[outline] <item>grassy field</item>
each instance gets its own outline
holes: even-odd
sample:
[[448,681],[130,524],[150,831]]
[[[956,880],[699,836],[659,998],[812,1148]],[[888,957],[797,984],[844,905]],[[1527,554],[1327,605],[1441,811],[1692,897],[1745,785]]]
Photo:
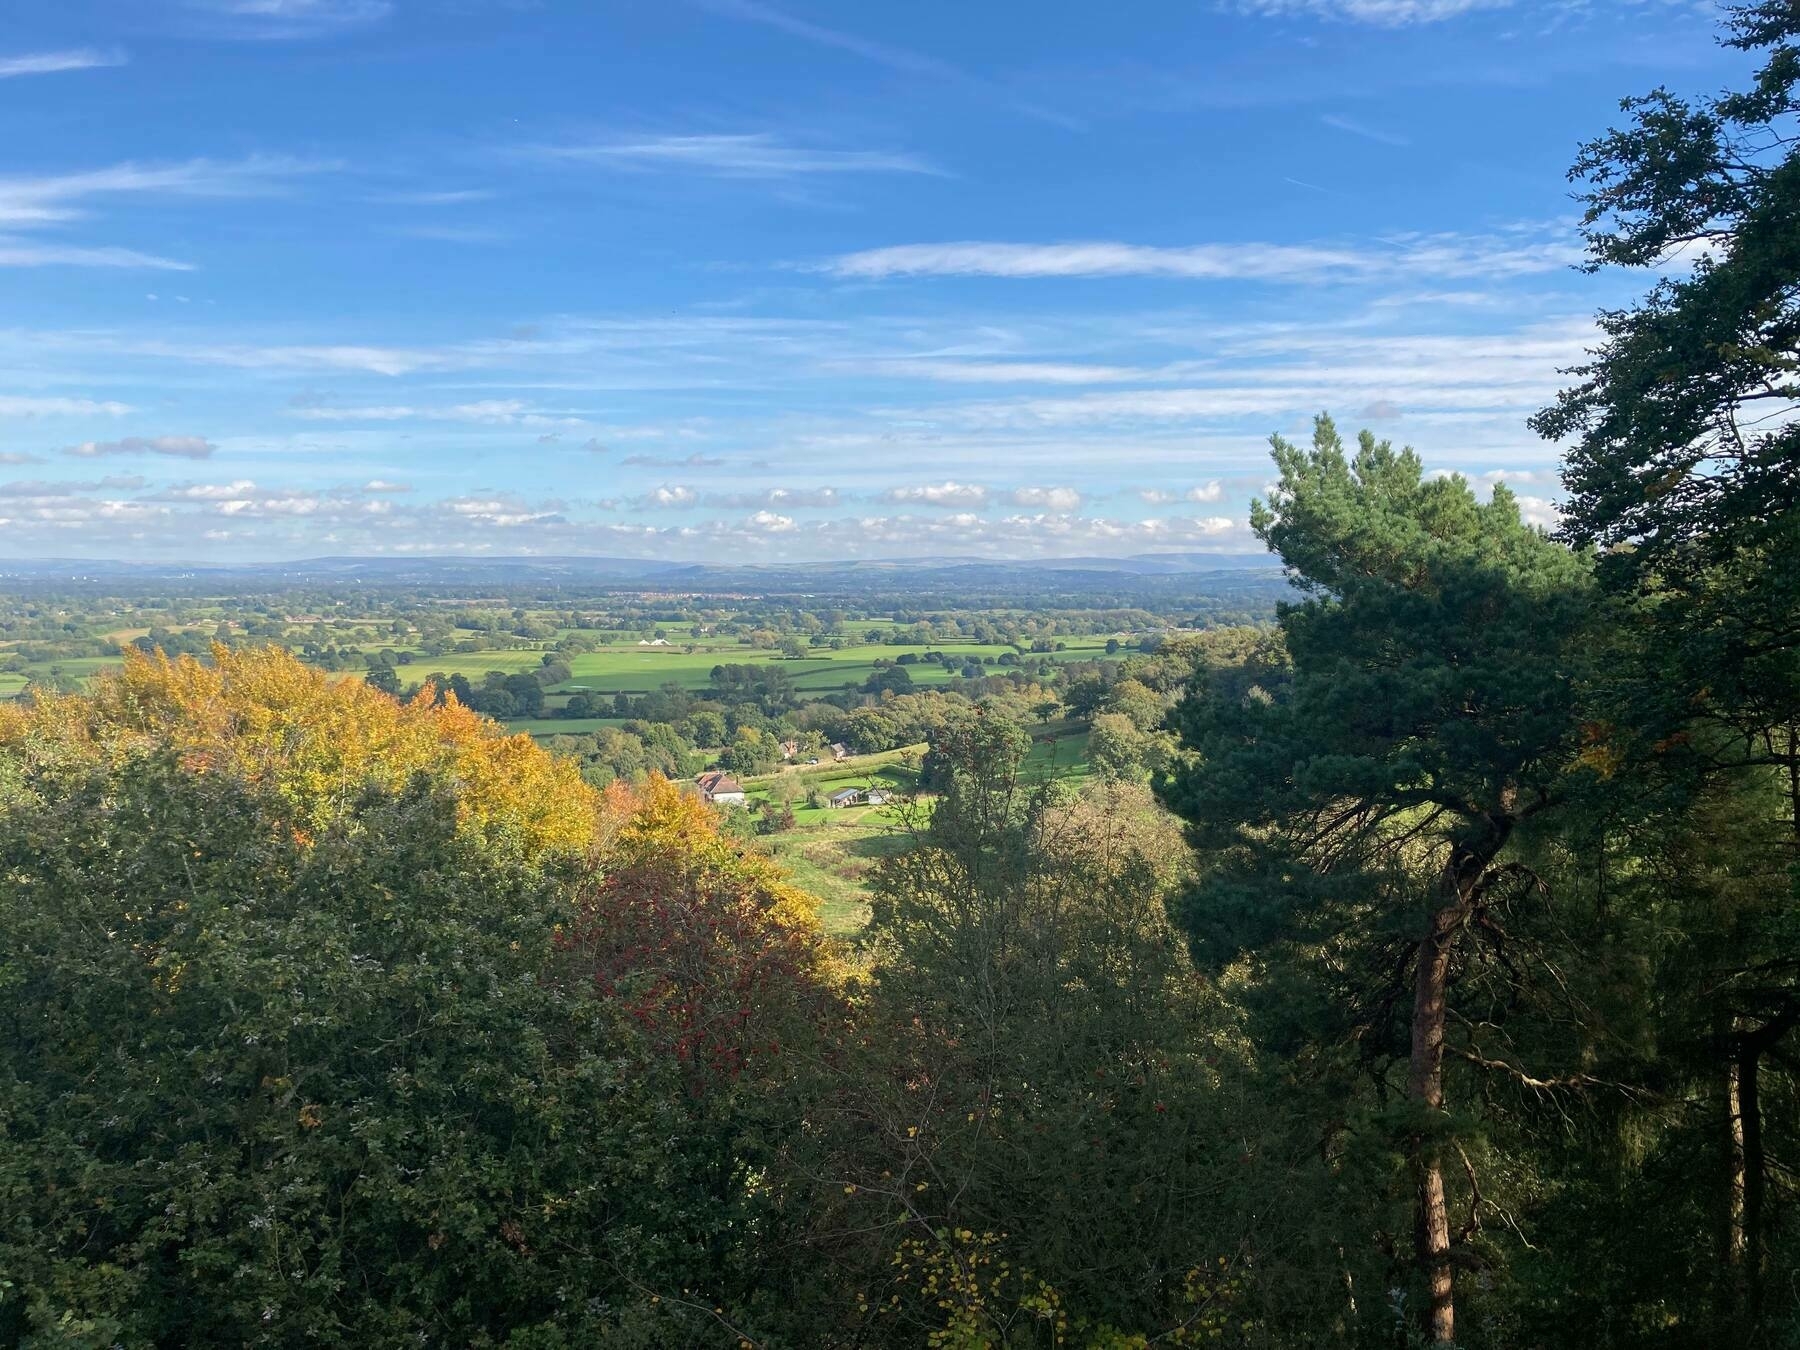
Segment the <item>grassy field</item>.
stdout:
[[[691,690],[709,686],[713,668],[719,664],[780,665],[801,692],[824,693],[863,683],[874,671],[876,660],[890,660],[904,652],[938,651],[962,660],[1000,657],[1014,651],[1010,647],[969,643],[938,644],[925,647],[851,646],[839,650],[817,649],[801,660],[786,659],[773,652],[729,644],[702,643],[691,653],[680,645],[641,648],[634,643],[576,655],[569,660],[571,680],[559,689],[643,694],[670,682]],[[403,679],[414,680],[434,672],[480,680],[492,669],[513,673],[536,669],[542,662],[541,650],[498,650],[420,658],[401,670]],[[1076,639],[1064,651],[1040,656],[1055,662],[1091,659],[1104,653],[1102,639]],[[935,663],[920,662],[906,667],[915,684],[928,686],[952,680],[957,671]],[[994,672],[1006,669],[997,665],[983,668]]]
[[1026,777],[1038,781],[1053,779],[1084,779],[1092,772],[1086,754],[1089,733],[1084,724],[1053,721],[1046,726],[1032,727],[1032,745],[1022,767]]
[[[954,679],[963,661],[990,659],[983,671],[996,674],[1014,667],[998,665],[999,658],[1016,652],[1004,645],[953,642],[912,646],[854,645],[837,650],[812,649],[804,660],[788,660],[773,652],[749,648],[732,641],[673,639],[667,647],[646,647],[632,634],[591,632],[586,635],[605,644],[598,650],[570,658],[571,680],[556,692],[583,690],[605,695],[623,692],[642,695],[670,682],[693,691],[709,686],[712,668],[722,663],[779,664],[801,694],[820,695],[862,685],[875,670],[875,661],[890,661],[904,653],[940,652],[957,659],[953,667],[922,661],[906,667],[916,687],[928,688]],[[420,682],[429,674],[460,675],[477,683],[495,669],[509,674],[536,670],[543,662],[544,650],[535,648],[505,648],[419,657],[398,669],[403,683]],[[1067,638],[1065,651],[1027,656],[1020,660],[1062,662],[1093,659],[1103,654],[1105,638]],[[82,678],[120,663],[117,657],[83,657],[53,662],[63,673]],[[52,663],[42,663],[19,674],[0,674],[0,698],[15,695],[30,678],[48,676]],[[852,626],[858,631],[893,627],[888,620],[872,620]],[[123,637],[138,636],[138,630],[120,630]]]
[[854,809],[830,813],[832,818],[766,839],[767,850],[783,865],[797,886],[821,899],[820,920],[827,931],[838,937],[853,937],[867,926],[870,916],[867,877],[879,859],[905,848],[908,842],[885,810]]
[[541,739],[562,735],[577,735],[591,733],[607,727],[616,727],[624,725],[624,719],[608,718],[539,718],[535,719],[513,719],[505,724],[507,730],[516,733],[522,732]]
[[[821,799],[844,787],[883,787],[903,794],[917,791],[918,766],[926,747],[920,745],[813,767],[791,767],[744,783],[753,804],[777,798],[778,784],[792,784],[796,828],[764,839],[766,849],[787,868],[795,883],[821,899],[821,919],[832,934],[850,938],[866,926],[869,916],[869,875],[879,859],[905,848],[909,844],[896,806],[835,808],[806,806],[806,794],[816,791]],[[1091,773],[1085,754],[1088,731],[1079,723],[1053,722],[1033,729],[1033,743],[1022,768],[1028,779],[1078,781]]]
[[844,787],[878,787],[906,794],[917,788],[917,765],[926,747],[920,745],[813,766],[794,766],[745,781],[753,805],[777,798],[780,788],[792,789],[796,828],[764,839],[762,844],[788,871],[798,886],[821,899],[821,920],[828,931],[839,937],[851,937],[866,926],[870,915],[867,876],[877,860],[906,846],[896,810],[892,806],[836,808],[806,805],[807,794],[816,793],[821,800]]

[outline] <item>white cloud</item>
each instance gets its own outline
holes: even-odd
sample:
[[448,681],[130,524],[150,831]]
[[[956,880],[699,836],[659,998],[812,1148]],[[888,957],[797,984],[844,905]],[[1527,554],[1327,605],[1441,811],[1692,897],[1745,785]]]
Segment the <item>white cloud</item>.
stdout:
[[1483,471],[1461,471],[1444,468],[1436,468],[1429,471],[1427,476],[1436,479],[1448,478],[1459,473],[1465,478],[1472,481],[1493,484],[1503,482],[1509,484],[1557,484],[1561,481],[1559,473],[1553,469],[1506,468]]
[[772,505],[790,508],[828,508],[838,504],[840,496],[836,489],[829,487],[806,489],[775,488],[768,491],[767,500]]
[[558,511],[532,509],[517,497],[504,496],[493,498],[450,498],[439,505],[457,520],[470,525],[509,529],[552,526],[564,523],[565,519]]
[[414,489],[408,484],[378,479],[372,479],[363,485],[362,491],[371,494],[402,494],[409,493]]
[[70,496],[74,494],[108,491],[129,491],[142,488],[147,480],[137,475],[109,476],[97,480],[52,482],[41,480],[16,480],[0,484],[0,497],[46,499]]
[[534,408],[519,400],[483,400],[469,403],[442,407],[426,407],[407,405],[384,405],[340,408],[308,406],[289,409],[289,415],[304,420],[333,422],[444,421],[496,425],[540,425],[571,419]]
[[99,401],[83,398],[10,396],[0,395],[0,417],[77,416],[122,416],[135,411],[130,405],[112,401]]
[[1219,481],[1214,480],[1182,491],[1175,491],[1157,488],[1138,489],[1136,495],[1144,502],[1151,505],[1165,505],[1181,501],[1199,504],[1213,503],[1221,500],[1223,496],[1223,486]]
[[1252,417],[1275,427],[1320,409],[1367,409],[1404,403],[1410,427],[1443,430],[1455,419],[1522,424],[1524,417],[1556,395],[1560,369],[1577,364],[1594,338],[1591,320],[1584,318],[1500,334],[1402,335],[1297,330],[1235,336],[1222,362],[1188,371],[1184,387],[1113,390],[885,410],[894,424],[931,429],[953,427],[988,435],[1000,429],[1065,429],[1215,423],[1237,425]]
[[256,485],[252,480],[241,479],[225,484],[190,484],[171,488],[161,495],[166,499],[180,501],[229,501],[245,498],[256,491]]
[[885,500],[898,504],[915,504],[948,508],[979,507],[985,504],[988,490],[982,486],[946,481],[942,483],[890,488],[884,495]]
[[1559,504],[1541,497],[1520,495],[1516,498],[1521,516],[1526,522],[1548,529],[1555,529],[1561,522],[1561,509]]
[[0,79],[43,74],[59,73],[125,65],[127,61],[126,54],[116,49],[77,48],[0,57]]
[[286,492],[257,497],[245,496],[222,499],[215,502],[214,509],[221,514],[237,517],[310,517],[319,511],[322,504],[320,497],[308,493]]
[[636,454],[620,459],[621,466],[701,469],[723,467],[727,461],[719,457],[696,452],[680,457]]
[[89,441],[64,448],[62,453],[69,456],[87,458],[106,456],[147,454],[194,459],[209,458],[217,448],[210,442],[199,436],[180,436],[142,437],[132,436],[113,441]]
[[537,147],[528,153],[554,160],[630,170],[688,172],[721,178],[782,179],[814,174],[877,173],[940,174],[940,170],[919,156],[900,152],[807,147],[791,144],[770,133],[669,135]]
[[193,264],[122,247],[104,246],[90,247],[39,242],[0,237],[0,267],[21,267],[62,266],[134,268],[171,271],[193,271]]
[[796,521],[790,517],[765,510],[756,512],[745,521],[747,527],[762,533],[793,533],[798,527]]
[[873,279],[914,276],[983,276],[1005,278],[1165,277],[1192,280],[1245,280],[1279,283],[1347,282],[1431,276],[1501,278],[1560,270],[1582,259],[1580,243],[1568,237],[1529,237],[1522,234],[1493,237],[1446,234],[1401,236],[1362,245],[1230,243],[1161,247],[1106,240],[1045,244],[975,241],[891,246],[842,255],[823,264],[821,270],[840,277]]
[[492,245],[506,242],[512,237],[505,231],[491,227],[437,223],[397,226],[392,232],[403,237],[435,242],[469,245]]
[[1023,507],[1036,507],[1058,512],[1076,511],[1081,505],[1083,500],[1081,493],[1072,487],[1060,486],[1045,487],[1020,487],[1010,494],[1014,504]]
[[1385,130],[1339,114],[1325,114],[1320,119],[1324,125],[1368,140],[1395,147],[1405,147],[1411,144],[1410,138],[1400,134]]
[[771,27],[820,46],[845,51],[899,73],[929,78],[963,87],[970,91],[997,99],[1022,114],[1069,129],[1081,129],[1081,122],[1011,95],[995,85],[935,57],[813,23],[756,0],[699,0],[703,7],[720,14]]
[[1154,372],[1128,367],[1062,362],[1016,361],[967,361],[907,359],[867,363],[860,368],[888,376],[955,383],[1035,383],[1076,385],[1120,382],[1154,378]]
[[19,232],[59,225],[85,216],[89,199],[129,195],[140,199],[223,198],[264,195],[278,190],[294,175],[319,171],[324,164],[277,157],[254,157],[240,161],[224,162],[201,159],[163,165],[128,162],[76,173],[0,178],[0,228],[14,233],[0,236],[0,267],[68,266],[136,268],[183,271],[193,270],[192,264],[129,248],[104,245],[74,245],[20,237]]
[[833,487],[805,488],[776,487],[767,490],[708,494],[702,503],[707,507],[723,509],[779,508],[785,510],[812,508],[830,508],[840,504],[841,494]]
[[327,36],[343,30],[377,22],[393,12],[392,0],[188,0],[188,6],[204,18],[203,32],[220,37],[267,40],[287,40]]
[[684,508],[695,504],[700,496],[693,488],[682,485],[660,485],[644,495],[639,501],[640,506],[661,509]]
[[1237,0],[1236,8],[1249,13],[1270,17],[1284,17],[1300,14],[1365,23],[1383,27],[1396,27],[1445,21],[1477,10],[1506,7],[1511,0]]
[[71,220],[84,214],[81,203],[94,197],[123,196],[174,198],[232,198],[262,196],[277,192],[292,178],[333,167],[328,163],[275,156],[257,156],[235,161],[198,159],[166,164],[124,162],[99,169],[64,174],[0,178],[0,226],[32,226]]
[[493,191],[486,189],[455,189],[447,190],[390,193],[369,199],[380,204],[424,207],[458,205],[490,200],[495,196]]
[[246,369],[297,372],[342,371],[397,376],[458,364],[452,358],[441,352],[360,345],[293,345],[257,346],[238,344],[210,345],[188,345],[152,340],[131,344],[128,349],[134,353]]

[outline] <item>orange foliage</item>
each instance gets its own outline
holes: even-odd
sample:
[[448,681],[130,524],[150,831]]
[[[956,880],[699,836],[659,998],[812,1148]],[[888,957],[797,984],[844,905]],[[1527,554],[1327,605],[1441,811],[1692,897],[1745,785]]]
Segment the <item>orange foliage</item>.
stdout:
[[576,766],[455,703],[400,702],[356,679],[333,681],[280,648],[218,649],[209,665],[188,657],[129,655],[121,672],[96,679],[91,692],[0,706],[0,757],[110,765],[138,752],[171,751],[193,772],[231,773],[272,789],[290,806],[292,831],[303,841],[340,817],[368,787],[400,791],[419,773],[452,791],[467,827],[514,829],[530,851],[572,850],[591,864],[575,893],[576,918],[560,932],[565,967],[612,1001],[645,1033],[647,1045],[677,1058],[695,1095],[744,1075],[780,1075],[792,1050],[817,1037],[837,1008],[836,950],[818,924],[816,899],[792,886],[772,861],[719,834],[717,815],[697,797],[656,776],[639,789],[616,784],[599,793],[581,781]]
[[575,971],[623,1009],[659,1051],[674,1054],[695,1097],[743,1078],[782,1073],[783,1064],[823,1031],[838,1009],[834,949],[818,924],[816,899],[789,884],[772,861],[742,849],[718,832],[715,815],[703,803],[658,776],[641,789],[610,788],[604,815],[621,821],[598,877],[579,899],[583,917],[563,939]]
[[359,680],[333,681],[277,646],[232,651],[215,646],[212,663],[130,653],[121,672],[97,678],[89,694],[41,697],[31,704],[0,706],[0,750],[107,760],[144,750],[170,749],[193,769],[233,772],[274,789],[292,806],[297,828],[320,825],[338,815],[369,785],[397,791],[419,773],[454,788],[466,822],[473,827],[511,826],[532,850],[593,847],[605,833],[602,800],[580,778],[574,763],[552,757],[523,735],[507,736],[493,723],[454,702],[402,704]]

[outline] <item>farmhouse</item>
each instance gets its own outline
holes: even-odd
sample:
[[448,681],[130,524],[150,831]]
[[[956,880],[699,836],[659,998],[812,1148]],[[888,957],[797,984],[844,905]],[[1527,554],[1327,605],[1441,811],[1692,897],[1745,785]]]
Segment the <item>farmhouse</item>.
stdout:
[[843,743],[833,743],[830,747],[834,760],[842,761],[850,757],[850,751],[848,746]]
[[712,771],[699,775],[695,780],[702,797],[710,803],[735,806],[745,805],[747,801],[745,790],[734,778],[722,772]]
[[830,794],[827,799],[827,805],[832,808],[843,808],[857,805],[863,796],[859,789],[851,788],[846,788]]

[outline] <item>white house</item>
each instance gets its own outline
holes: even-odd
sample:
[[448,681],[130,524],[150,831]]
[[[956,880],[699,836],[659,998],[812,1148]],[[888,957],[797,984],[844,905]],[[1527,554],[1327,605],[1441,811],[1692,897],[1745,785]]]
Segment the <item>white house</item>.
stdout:
[[710,803],[734,806],[744,806],[747,802],[747,794],[741,785],[728,774],[716,770],[699,775],[695,780],[702,797]]

